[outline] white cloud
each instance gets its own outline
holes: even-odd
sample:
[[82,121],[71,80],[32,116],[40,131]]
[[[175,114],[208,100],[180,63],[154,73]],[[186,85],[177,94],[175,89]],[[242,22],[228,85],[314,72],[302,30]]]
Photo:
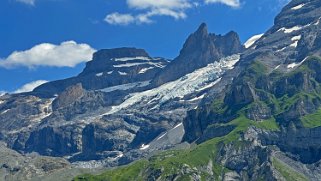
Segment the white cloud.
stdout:
[[36,81],[35,81],[28,83],[24,85],[20,88],[13,92],[14,93],[20,93],[33,91],[35,88],[43,84],[49,82],[45,80],[38,80]]
[[35,0],[16,0],[19,2],[24,3],[30,5],[35,5]]
[[19,67],[24,66],[30,68],[34,68],[40,66],[66,67],[73,67],[80,63],[89,61],[92,57],[92,54],[96,51],[87,44],[78,44],[74,41],[67,41],[60,44],[61,45],[56,45],[48,43],[44,43],[37,45],[32,48],[28,50],[22,51],[16,51],[14,52],[6,58],[0,60],[0,67],[9,68]]
[[235,8],[240,7],[240,1],[238,0],[205,0],[205,3],[209,4],[210,3],[219,3],[224,4],[228,6],[233,7]]
[[130,8],[145,9],[182,9],[191,7],[191,5],[189,1],[187,0],[150,0],[127,0],[127,3]]
[[109,23],[109,24],[113,24],[126,25],[133,23],[135,21],[135,17],[131,16],[133,15],[127,14],[122,14],[115,12],[117,13],[113,13],[106,16],[105,21]]
[[[187,17],[186,10],[197,7],[201,5],[200,0],[127,0],[127,4],[129,8],[138,11],[142,11],[139,13],[134,15],[132,14],[121,14],[117,12],[106,15],[105,21],[110,24],[117,25],[126,25],[134,23],[136,24],[151,23],[153,22],[152,17],[157,16],[168,16],[173,18],[177,20],[181,19],[185,19]],[[240,0],[203,0],[205,5],[212,3],[222,3],[228,6],[235,8],[240,6]]]

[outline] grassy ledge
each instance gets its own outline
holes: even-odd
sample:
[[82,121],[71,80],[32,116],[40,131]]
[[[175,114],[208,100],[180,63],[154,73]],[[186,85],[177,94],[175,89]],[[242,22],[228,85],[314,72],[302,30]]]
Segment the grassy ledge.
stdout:
[[304,127],[308,128],[312,128],[319,127],[321,126],[321,109],[319,109],[319,110],[312,114],[307,115],[301,118],[301,121]]
[[288,181],[308,181],[308,179],[302,174],[297,172],[291,168],[287,165],[283,163],[276,158],[273,158],[272,161],[273,167]]

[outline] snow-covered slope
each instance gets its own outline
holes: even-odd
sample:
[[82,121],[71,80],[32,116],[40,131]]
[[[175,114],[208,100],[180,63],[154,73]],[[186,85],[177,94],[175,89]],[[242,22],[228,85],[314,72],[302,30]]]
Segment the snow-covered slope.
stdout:
[[250,48],[257,40],[261,38],[264,34],[257,34],[259,35],[255,35],[248,39],[244,44],[245,48]]
[[[217,62],[212,63],[207,66],[203,68],[198,69],[191,73],[174,81],[165,84],[153,89],[137,93],[134,93],[127,97],[125,101],[119,105],[113,106],[111,110],[104,115],[112,114],[136,104],[141,104],[148,108],[152,105],[152,110],[158,107],[167,101],[171,100],[176,98],[184,100],[184,97],[192,94],[196,94],[204,90],[213,86],[220,81],[220,77],[227,69],[232,69],[235,63],[240,59],[240,55],[234,55],[224,58]],[[192,100],[196,98],[190,98]]]

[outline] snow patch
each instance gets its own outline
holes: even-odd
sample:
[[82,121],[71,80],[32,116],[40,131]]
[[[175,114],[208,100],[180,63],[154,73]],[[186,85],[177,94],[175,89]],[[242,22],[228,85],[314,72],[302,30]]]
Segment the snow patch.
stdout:
[[277,66],[273,69],[275,70],[278,69],[281,65],[281,64]]
[[301,26],[295,26],[291,28],[284,28],[284,27],[278,30],[279,31],[283,31],[285,33],[291,33],[295,31],[301,30],[303,27]]
[[298,63],[290,63],[292,64],[288,64],[287,67],[288,69],[292,69],[297,66],[301,64]]
[[164,68],[165,66],[160,63],[157,63],[149,62],[149,64],[154,65],[156,67],[160,68]]
[[222,78],[218,78],[218,79],[211,83],[199,89],[198,91],[206,90],[207,89],[214,86],[215,85],[222,80],[220,79]]
[[161,136],[156,139],[157,140],[159,140],[164,137],[167,133],[166,131],[165,133],[161,135]]
[[175,126],[172,130],[173,130],[183,125],[183,123],[179,123],[179,124]]
[[295,36],[291,38],[291,42],[292,41],[294,42],[289,46],[292,47],[297,47],[298,43],[298,42],[301,38],[301,35],[297,35],[299,36]]
[[144,87],[150,84],[150,81],[145,81],[141,82],[138,82],[125,84],[109,87],[102,89],[100,89],[100,91],[104,92],[108,93],[106,92],[111,92],[117,90],[126,90],[131,89],[137,87]]
[[191,102],[196,101],[202,99],[205,97],[205,94],[202,95],[198,97],[193,98],[189,100],[187,100]]
[[299,36],[295,36],[290,39],[293,41],[299,41],[301,39],[301,35],[297,35]]
[[244,44],[245,48],[248,48],[252,46],[255,42],[261,38],[264,34],[257,34],[259,35],[255,35],[247,40]]
[[157,67],[162,68],[165,66],[160,63],[150,62],[140,62],[138,63],[127,63],[123,64],[113,65],[113,67],[117,68],[126,67],[130,67],[142,65],[149,65]]
[[278,50],[275,51],[277,52],[282,52],[283,51],[288,47],[284,47]]
[[4,111],[0,113],[0,115],[2,115],[8,112],[9,111],[11,110],[9,109],[8,109],[4,110]]
[[301,9],[304,5],[305,7],[305,3],[301,3],[303,4],[300,4],[296,6],[291,8],[292,10],[296,10]]
[[147,60],[147,61],[151,60],[151,58],[142,56],[138,57],[127,57],[119,58],[115,58],[114,61],[120,61],[124,62],[125,61],[140,60]]
[[298,41],[296,41],[291,44],[288,46],[296,48],[298,44]]
[[139,71],[139,74],[142,74],[148,71],[149,70],[154,69],[154,67],[147,67],[149,68],[144,68]]
[[123,76],[128,74],[125,72],[118,71],[119,75],[123,75]]
[[112,66],[116,68],[127,67],[131,67],[141,65],[147,64],[145,63],[127,63],[125,64],[114,65]]
[[96,74],[97,77],[101,77],[103,74],[103,72],[99,73]]
[[316,26],[320,24],[320,21],[321,17],[320,17],[317,22],[314,23],[315,27]]
[[145,150],[149,148],[151,146],[149,145],[142,144],[140,148],[140,150]]
[[114,158],[117,159],[118,159],[123,157],[124,155],[125,154],[121,153],[119,155]]
[[106,73],[109,75],[113,73],[113,72],[114,71],[110,71]]
[[308,57],[304,58],[301,62],[297,63],[292,63],[287,65],[288,70],[289,69],[292,69],[298,66],[299,66],[306,61]]

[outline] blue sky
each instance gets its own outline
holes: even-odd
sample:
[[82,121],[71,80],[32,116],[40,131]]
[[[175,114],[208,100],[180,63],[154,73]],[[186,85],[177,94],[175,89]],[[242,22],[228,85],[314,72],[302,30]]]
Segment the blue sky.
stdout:
[[[136,47],[146,49],[151,56],[161,56],[167,58],[173,58],[177,56],[187,36],[194,31],[203,21],[208,24],[209,31],[218,34],[224,34],[231,30],[238,32],[243,43],[253,35],[262,33],[272,26],[274,18],[288,0],[156,0],[32,0],[0,0],[0,91],[13,92],[20,88],[20,91],[31,89],[34,85],[48,81],[70,77],[81,72],[86,61],[90,60],[91,54],[96,50],[105,48],[126,47]],[[22,89],[21,86],[33,82]]]

